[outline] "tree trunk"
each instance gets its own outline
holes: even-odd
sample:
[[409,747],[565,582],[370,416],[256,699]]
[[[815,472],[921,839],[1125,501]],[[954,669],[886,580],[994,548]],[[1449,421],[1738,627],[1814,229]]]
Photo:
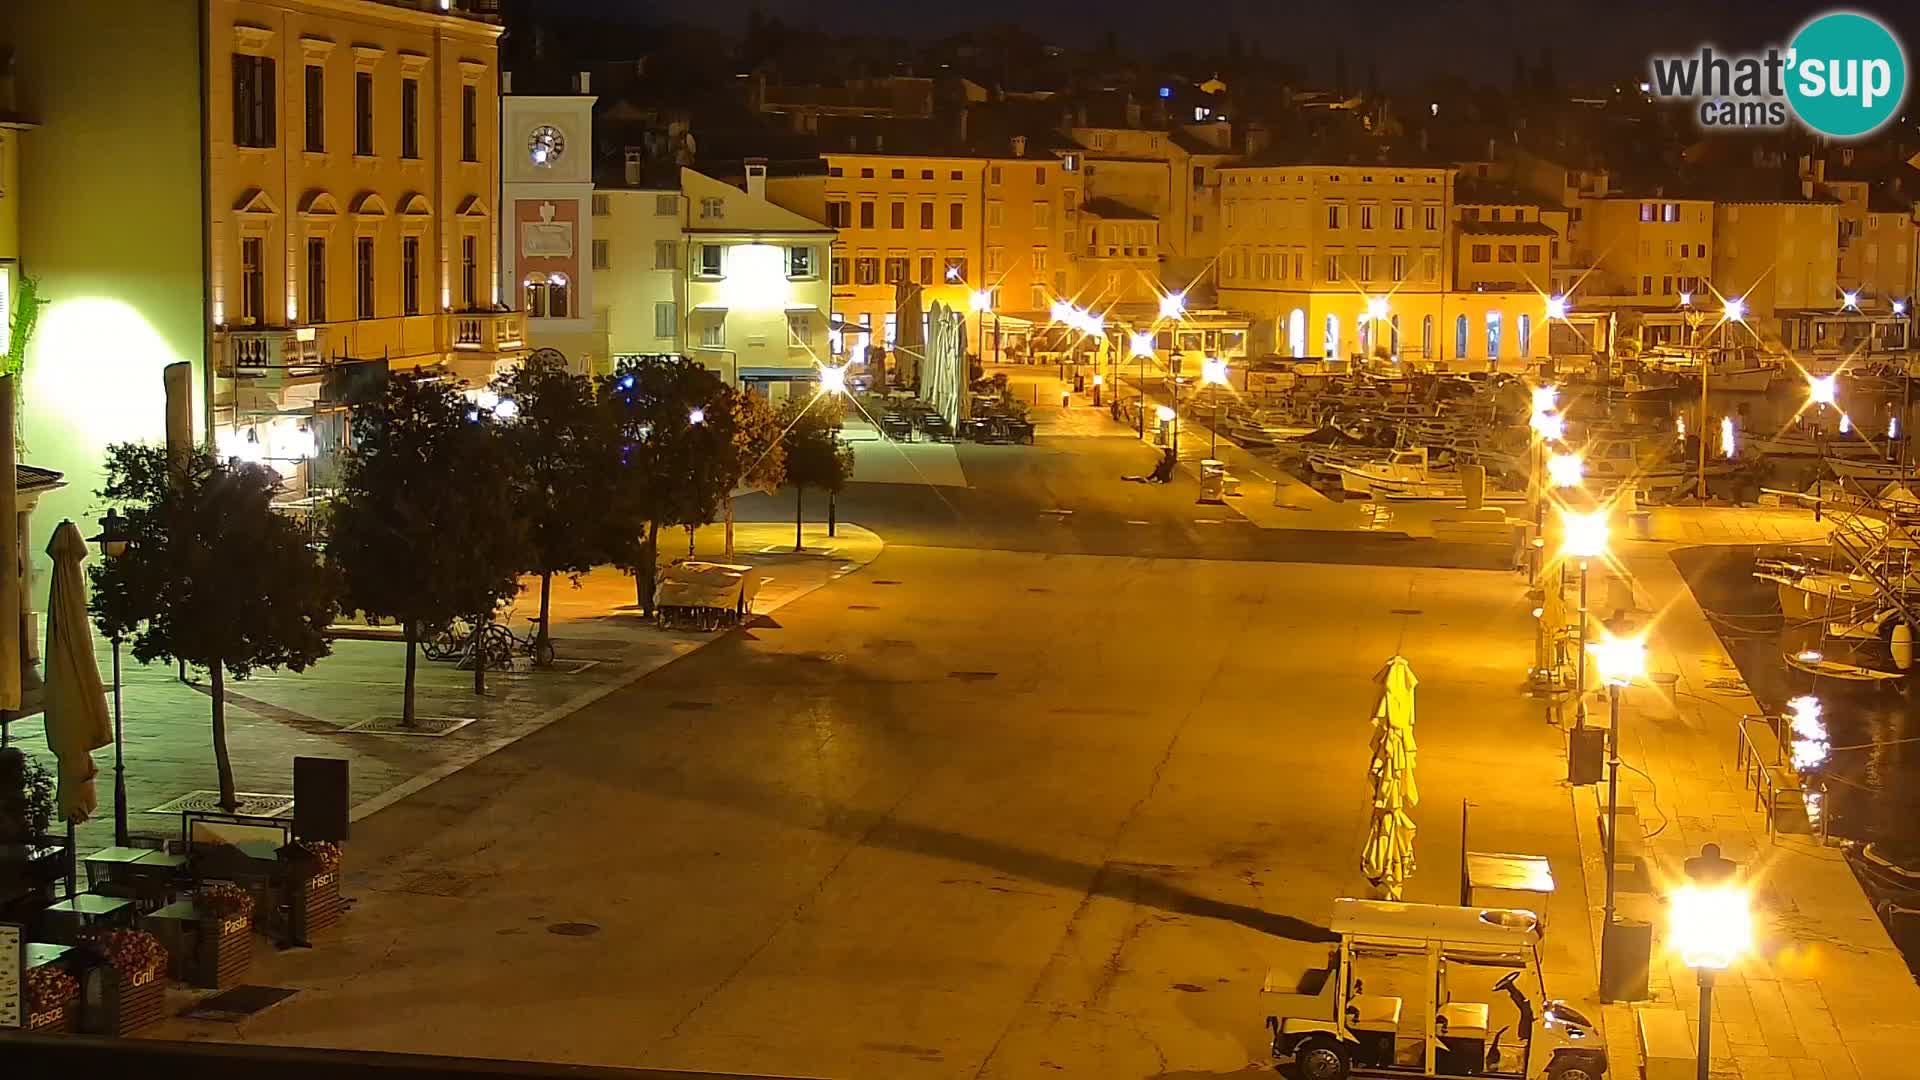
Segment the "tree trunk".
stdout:
[[796,496],[795,551],[799,553],[803,548],[802,526],[804,509],[804,489],[802,485],[795,484]]
[[402,722],[404,726],[412,727],[415,721],[415,707],[417,623],[411,619],[405,622],[406,652],[405,671],[403,685],[403,707]]
[[655,600],[657,573],[657,546],[659,527],[658,521],[648,521],[647,534],[643,543],[641,565],[644,588],[642,595],[643,615],[647,618],[656,617]]
[[220,795],[220,804],[223,810],[232,813],[239,807],[227,744],[224,690],[224,663],[217,656],[208,663],[210,679],[213,742]]
[[725,557],[730,560],[735,556],[734,539],[734,498],[730,492],[725,499],[724,506],[724,547]]
[[473,691],[475,695],[483,695],[487,692],[485,676],[487,665],[487,631],[491,624],[489,616],[476,616],[473,625],[473,640],[474,670]]
[[552,571],[543,571],[541,578],[540,617],[536,638],[537,646],[534,652],[536,658],[547,655],[547,647],[551,640],[549,631],[550,619],[550,600]]

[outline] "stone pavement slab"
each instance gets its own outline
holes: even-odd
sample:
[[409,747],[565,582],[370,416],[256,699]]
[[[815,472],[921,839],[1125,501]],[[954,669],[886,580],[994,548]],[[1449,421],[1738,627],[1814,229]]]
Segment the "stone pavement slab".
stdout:
[[[356,819],[390,804],[716,639],[714,634],[658,628],[640,618],[631,577],[607,567],[583,576],[578,585],[556,578],[551,596],[557,659],[552,670],[489,671],[487,695],[474,696],[471,673],[421,656],[416,669],[416,715],[423,720],[449,718],[462,724],[443,736],[354,732],[351,725],[380,717],[398,718],[402,703],[404,646],[395,640],[336,640],[333,653],[302,673],[264,671],[244,680],[227,679],[229,745],[238,791],[290,795],[293,756],[345,757],[350,763],[351,801]],[[170,665],[135,663],[123,645],[124,747],[131,831],[177,835],[179,816],[150,810],[193,791],[217,789],[204,673],[183,685]],[[877,536],[857,526],[841,526],[837,538],[826,537],[824,524],[807,524],[807,553],[794,555],[792,524],[737,525],[735,560],[759,567],[763,583],[754,608],[761,617],[876,557],[883,545]],[[111,747],[97,751],[99,809],[76,836],[82,852],[113,843],[113,753]],[[39,716],[13,722],[9,739],[52,766]],[[538,579],[529,579],[508,622],[520,634],[538,608]],[[710,526],[695,537],[702,558],[722,556],[723,527]],[[662,535],[662,565],[686,552],[684,530]],[[104,682],[111,683],[111,646],[103,638],[95,641]]]

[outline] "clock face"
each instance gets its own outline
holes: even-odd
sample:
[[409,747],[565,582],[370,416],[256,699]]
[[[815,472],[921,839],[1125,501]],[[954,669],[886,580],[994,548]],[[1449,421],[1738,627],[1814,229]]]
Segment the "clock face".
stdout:
[[552,167],[565,153],[565,138],[559,130],[549,125],[542,125],[532,130],[529,139],[529,153],[532,163],[539,167]]

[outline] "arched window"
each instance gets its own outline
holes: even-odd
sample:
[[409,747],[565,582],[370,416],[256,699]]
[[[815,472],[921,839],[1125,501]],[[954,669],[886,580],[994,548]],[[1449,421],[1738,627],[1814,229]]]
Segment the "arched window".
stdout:
[[1289,332],[1291,352],[1294,358],[1302,358],[1306,355],[1305,351],[1307,328],[1307,319],[1303,309],[1295,308],[1289,318]]
[[535,270],[524,280],[525,300],[524,308],[529,317],[542,318],[569,318],[569,280],[565,274],[556,272],[549,275]]
[[1421,351],[1423,358],[1432,358],[1434,354],[1434,318],[1431,314],[1423,317],[1422,326]]
[[1401,352],[1400,329],[1400,318],[1399,314],[1393,314],[1390,321],[1390,342],[1389,349],[1390,355],[1397,358]]
[[1457,315],[1455,329],[1455,344],[1454,353],[1456,359],[1464,359],[1468,357],[1468,340],[1469,328],[1468,319],[1465,314]]
[[1531,351],[1531,320],[1528,314],[1523,313],[1517,316],[1517,339],[1519,356],[1524,360],[1530,357]]
[[1491,366],[1496,366],[1501,353],[1501,314],[1497,311],[1489,311],[1486,315],[1486,354]]
[[1369,356],[1371,352],[1370,343],[1370,319],[1364,315],[1356,317],[1356,331],[1357,353],[1363,357]]
[[1331,359],[1339,356],[1339,346],[1340,338],[1339,319],[1337,315],[1330,314],[1326,315],[1323,346],[1325,357]]

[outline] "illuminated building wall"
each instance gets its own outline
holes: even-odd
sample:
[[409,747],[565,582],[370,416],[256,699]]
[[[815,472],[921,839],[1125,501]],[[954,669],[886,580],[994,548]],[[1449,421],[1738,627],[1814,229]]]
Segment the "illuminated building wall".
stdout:
[[1715,217],[1710,200],[1622,195],[1586,200],[1584,237],[1591,250],[1594,270],[1572,292],[1573,301],[1584,306],[1599,303],[1617,307],[1663,310],[1676,309],[1682,292],[1703,292],[1714,271]]
[[502,99],[502,124],[507,137],[502,182],[506,229],[502,240],[503,275],[517,293],[516,305],[526,310],[529,347],[554,347],[567,356],[577,372],[594,373],[609,371],[604,313],[597,311],[593,274],[597,218],[591,213],[593,149],[592,112],[595,98],[590,95],[538,96],[514,94]]
[[[15,153],[6,154],[19,180],[8,184],[4,200],[18,205],[21,269],[35,278],[48,302],[25,362],[21,391],[21,460],[64,472],[68,486],[44,496],[37,519],[41,526],[71,517],[92,535],[105,445],[125,441],[159,441],[163,436],[162,368],[187,360],[203,376],[205,317],[198,26],[192,5],[138,0],[80,0],[64,4],[0,3],[0,41],[15,51],[17,107],[40,126],[13,136]],[[27,545],[27,554],[44,570],[44,534]],[[205,421],[204,402],[198,402],[195,420]]]
[[833,303],[825,261],[835,232],[822,223],[771,203],[765,196],[764,166],[749,165],[746,191],[686,168],[681,170],[685,240],[681,324],[686,352],[730,381],[766,387],[776,400],[797,384],[812,385],[819,362],[829,358],[828,319]]
[[1829,199],[1809,201],[1723,202],[1713,205],[1715,239],[1712,281],[1722,295],[1744,297],[1749,322],[1771,319],[1778,310],[1836,310],[1841,305],[1837,283],[1838,204]]
[[1220,167],[1235,159],[1183,129],[1168,132],[1119,128],[1074,127],[1071,136],[1087,150],[1083,170],[1086,199],[1110,198],[1148,211],[1160,220],[1159,240],[1166,261],[1162,271],[1168,289],[1208,277],[1221,246]]
[[[1072,263],[1087,235],[1079,210],[1086,200],[1079,162],[1050,156],[988,159],[984,187],[984,222],[982,264],[970,279],[976,289],[994,290],[993,311],[1044,322],[1053,300],[1065,295],[1072,279]],[[1024,140],[1019,140],[1021,156],[1025,154]]]
[[601,187],[594,194],[596,242],[605,245],[605,266],[592,270],[594,293],[606,311],[605,336],[600,355],[676,353],[685,351],[681,333],[681,273],[685,257],[682,229],[684,218],[680,192],[672,189],[612,189]]

